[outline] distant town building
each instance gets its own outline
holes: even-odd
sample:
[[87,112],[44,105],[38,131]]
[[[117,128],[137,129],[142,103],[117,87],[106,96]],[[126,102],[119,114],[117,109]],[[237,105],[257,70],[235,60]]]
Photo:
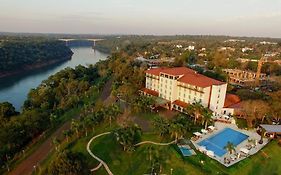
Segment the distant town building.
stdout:
[[195,50],[195,46],[191,45],[186,48],[185,49],[185,50],[189,50],[190,51]]
[[233,51],[231,52],[235,51],[235,48],[229,47],[220,47],[219,46],[218,51]]
[[181,112],[185,112],[185,108],[190,104],[196,102],[200,102],[203,106],[207,107],[212,110],[214,116],[219,116],[223,114],[234,114],[230,104],[226,105],[226,97],[227,83],[216,80],[205,76],[200,74],[193,70],[185,67],[178,67],[174,68],[160,68],[150,69],[146,71],[146,83],[145,87],[140,91],[145,95],[154,96],[160,99],[162,106],[168,109],[172,110],[176,110]]
[[230,39],[225,41],[223,42],[245,42],[245,40],[234,39]]
[[199,53],[198,56],[201,57],[206,57],[208,55],[205,53]]
[[224,71],[228,76],[228,82],[232,84],[236,84],[241,86],[245,86],[252,85],[254,84],[256,79],[258,78],[261,81],[265,81],[266,79],[266,74],[262,73],[261,73],[259,77],[257,77],[257,73],[249,71],[247,71],[236,69],[223,69],[223,73]]
[[243,53],[250,51],[253,51],[253,48],[245,47],[241,49]]
[[176,45],[177,48],[182,48],[184,46],[180,45]]
[[200,50],[201,52],[205,52],[206,50],[206,48],[201,48]]
[[254,59],[241,58],[237,58],[237,62],[238,61],[242,63],[251,62],[257,62],[260,60]]
[[265,45],[276,45],[278,43],[275,42],[271,42],[264,41],[260,42],[260,44]]

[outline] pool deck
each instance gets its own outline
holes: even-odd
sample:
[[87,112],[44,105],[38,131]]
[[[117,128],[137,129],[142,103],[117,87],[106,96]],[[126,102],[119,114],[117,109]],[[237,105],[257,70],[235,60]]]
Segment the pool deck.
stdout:
[[[200,145],[198,144],[203,140],[209,138],[216,134],[220,132],[225,128],[230,128],[237,131],[247,135],[250,136],[245,140],[236,146],[235,149],[236,151],[230,155],[228,152],[221,157],[216,156],[208,156],[216,160],[222,164],[227,167],[231,166],[244,159],[250,156],[255,154],[265,146],[265,145],[270,141],[266,138],[263,139],[263,144],[256,143],[260,140],[260,135],[255,132],[257,131],[253,130],[244,130],[240,129],[234,124],[229,124],[217,122],[215,124],[216,130],[210,133],[204,134],[203,133],[201,138],[195,141],[190,141],[193,143],[197,150],[199,150]],[[240,151],[241,148],[247,148],[247,146],[251,146],[253,148],[249,149],[249,154],[245,154],[241,152]],[[255,143],[250,142],[247,140],[255,140]]]

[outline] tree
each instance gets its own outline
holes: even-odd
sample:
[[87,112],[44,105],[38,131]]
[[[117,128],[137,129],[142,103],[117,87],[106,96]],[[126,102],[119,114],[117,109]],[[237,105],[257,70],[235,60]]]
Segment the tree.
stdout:
[[14,107],[11,103],[7,102],[2,102],[4,103],[0,103],[0,120],[1,118],[4,119],[9,119],[11,116],[16,115],[19,113],[17,112],[16,112]]
[[82,155],[75,153],[70,152],[72,151],[65,150],[63,151],[58,153],[58,154],[54,160],[49,164],[48,169],[48,173],[46,174],[59,175],[77,175],[90,174],[90,173],[87,167],[85,167],[86,163],[82,160],[84,160],[84,158]]
[[226,149],[231,155],[234,150],[235,152],[235,147],[233,143],[229,142],[227,142],[227,145],[223,148]]
[[186,110],[188,114],[194,117],[194,124],[196,124],[197,120],[198,119],[200,118],[204,108],[200,102],[196,102],[192,104],[187,106]]
[[61,141],[59,139],[55,138],[53,138],[52,142],[55,147],[55,150],[58,151],[59,151]]
[[163,135],[169,134],[169,126],[170,126],[169,122],[165,119],[159,116],[158,116],[153,119],[153,123],[152,123],[154,127],[154,129],[158,131],[160,136],[165,136]]
[[213,121],[212,116],[213,116],[212,111],[211,112],[208,108],[204,108],[202,115],[203,119],[203,125],[205,122],[205,129],[207,129],[209,123],[211,123]]
[[275,92],[270,94],[271,99],[270,102],[270,114],[275,123],[280,123],[281,117],[281,90]]
[[108,118],[110,125],[111,128],[112,121],[113,119],[117,119],[116,118],[121,112],[118,106],[114,104],[106,108],[105,113],[105,117]]
[[180,123],[175,122],[171,123],[171,124],[169,128],[169,130],[171,137],[175,139],[175,141],[177,141],[179,137],[180,138],[186,133],[185,130],[186,132],[184,125]]
[[249,127],[253,127],[253,122],[257,121],[255,120],[259,120],[263,121],[265,117],[269,112],[269,107],[267,103],[261,100],[246,100],[248,101],[243,101],[241,107],[242,105],[242,112],[245,114],[247,122]]
[[80,124],[77,120],[73,119],[72,118],[71,125],[71,129],[75,131],[77,137],[79,137],[80,128]]
[[65,130],[63,133],[64,137],[65,136],[67,140],[67,142],[69,142],[69,138],[73,135],[73,132],[70,128],[69,130]]
[[116,139],[119,144],[123,146],[123,150],[126,151],[130,151],[134,150],[134,145],[140,141],[141,133],[141,128],[136,125],[132,125],[134,126],[123,127],[125,128],[120,128],[114,131],[114,134]]

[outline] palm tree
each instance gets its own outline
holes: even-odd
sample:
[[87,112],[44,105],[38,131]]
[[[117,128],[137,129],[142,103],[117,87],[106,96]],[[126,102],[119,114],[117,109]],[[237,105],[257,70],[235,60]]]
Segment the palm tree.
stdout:
[[235,147],[233,143],[229,142],[227,142],[227,145],[223,148],[227,150],[228,150],[231,155],[233,150],[234,151],[235,151]]
[[71,129],[72,129],[76,132],[76,136],[79,137],[79,133],[80,125],[78,121],[74,119],[72,119],[71,125]]
[[184,134],[185,132],[185,128],[184,125],[180,124],[182,123],[177,123],[175,122],[171,124],[170,127],[170,133],[172,138],[176,138],[175,139],[176,142],[180,136],[181,138]]
[[112,105],[105,110],[105,116],[108,117],[110,124],[110,126],[111,128],[112,120],[116,119],[116,118],[121,112],[118,106],[114,104]]
[[167,120],[163,118],[158,116],[159,117],[155,117],[153,120],[153,123],[154,129],[158,131],[160,136],[161,136],[165,135],[169,133],[169,125],[170,125],[168,121]]
[[72,130],[68,129],[70,130],[65,130],[63,133],[63,134],[66,138],[68,143],[70,137],[72,136]]
[[53,138],[52,142],[55,147],[55,150],[58,151],[59,149],[60,144],[60,140],[56,138]]
[[196,124],[197,120],[198,119],[199,119],[201,115],[204,108],[200,102],[197,102],[193,103],[194,104],[188,106],[186,110],[188,114],[193,116],[194,118],[194,124]]
[[118,143],[123,146],[123,150],[125,151],[129,151],[134,149],[134,145],[140,140],[141,133],[141,129],[136,125],[133,126],[122,128],[117,129],[114,133],[115,136]]
[[207,129],[208,124],[212,122],[213,121],[212,117],[212,113],[208,108],[204,108],[202,115],[203,117],[203,123],[205,123],[205,129]]

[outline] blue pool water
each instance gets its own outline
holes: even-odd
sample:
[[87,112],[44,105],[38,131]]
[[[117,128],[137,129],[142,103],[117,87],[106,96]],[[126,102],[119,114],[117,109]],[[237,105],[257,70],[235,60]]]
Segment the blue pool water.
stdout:
[[225,128],[220,132],[209,138],[205,139],[198,144],[201,146],[205,146],[207,150],[210,150],[214,152],[215,154],[216,155],[220,157],[224,155],[227,151],[227,150],[223,148],[226,146],[228,142],[230,142],[234,144],[236,146],[248,138],[249,136],[242,133],[234,130],[230,128]]
[[192,155],[191,150],[185,147],[179,146],[180,151],[182,152],[183,156],[191,156]]

